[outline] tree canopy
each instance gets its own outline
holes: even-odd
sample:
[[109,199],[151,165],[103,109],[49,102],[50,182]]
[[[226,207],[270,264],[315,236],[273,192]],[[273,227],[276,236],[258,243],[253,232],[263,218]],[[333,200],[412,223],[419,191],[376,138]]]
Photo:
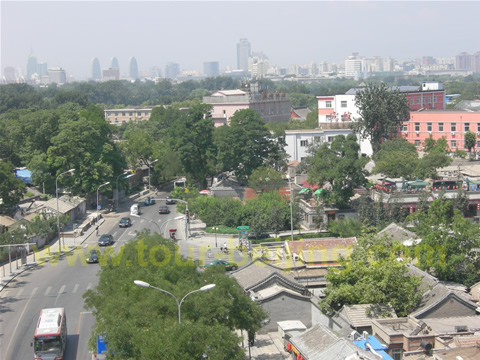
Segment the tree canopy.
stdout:
[[308,170],[308,174],[309,182],[323,186],[328,184],[331,188],[323,198],[329,204],[335,204],[338,206],[346,206],[353,195],[356,187],[367,183],[364,167],[369,159],[359,156],[359,146],[355,135],[349,135],[346,137],[342,135],[337,135],[331,143],[325,143],[320,146],[311,160]]
[[399,317],[407,316],[418,304],[422,295],[417,289],[422,280],[408,274],[408,270],[405,264],[397,259],[401,253],[395,249],[396,243],[387,237],[379,237],[366,233],[359,240],[350,257],[341,261],[342,269],[330,268],[326,278],[329,282],[325,291],[325,298],[320,301],[319,306],[323,313],[331,314],[340,309],[343,305],[358,304],[386,305],[390,303]]
[[397,90],[389,89],[385,83],[378,84],[372,83],[368,83],[364,89],[357,91],[354,104],[358,107],[359,117],[352,125],[361,135],[364,138],[370,139],[374,155],[379,150],[382,142],[395,138],[399,131],[400,127],[404,122],[409,120],[409,107],[406,97]]
[[[100,259],[102,263],[98,286],[84,294],[86,308],[92,310],[96,317],[93,337],[90,342],[92,348],[96,334],[107,335],[109,349],[113,354],[115,359],[200,359],[205,355],[210,359],[244,359],[244,353],[240,346],[241,340],[235,333],[236,329],[255,333],[266,316],[259,303],[254,302],[245,294],[235,280],[223,274],[224,270],[216,267],[202,273],[198,272],[194,263],[176,255],[173,244],[157,235],[150,235],[145,232],[138,235],[137,241],[128,242],[120,252],[121,259]],[[169,295],[153,289],[134,286],[134,280],[140,280],[169,292],[180,301],[185,295],[208,284],[216,284],[212,290],[199,292],[186,297],[181,307],[181,324],[178,323],[178,309],[175,300]]]

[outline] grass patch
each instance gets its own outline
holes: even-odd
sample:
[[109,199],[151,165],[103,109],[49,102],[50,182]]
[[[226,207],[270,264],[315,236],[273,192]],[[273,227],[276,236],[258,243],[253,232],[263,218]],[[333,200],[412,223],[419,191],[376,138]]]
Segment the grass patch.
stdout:
[[236,228],[224,226],[225,225],[218,225],[216,226],[217,230],[215,231],[212,227],[206,227],[204,231],[207,233],[211,233],[213,234],[216,232],[218,234],[238,234],[238,230]]

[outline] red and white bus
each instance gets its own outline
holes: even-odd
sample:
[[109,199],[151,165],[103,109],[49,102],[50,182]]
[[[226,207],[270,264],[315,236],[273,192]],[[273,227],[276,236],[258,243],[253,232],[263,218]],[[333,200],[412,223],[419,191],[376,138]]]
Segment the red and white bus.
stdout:
[[34,360],[63,360],[67,341],[67,330],[66,317],[64,308],[49,308],[45,309],[42,309],[36,326],[33,343],[34,349]]

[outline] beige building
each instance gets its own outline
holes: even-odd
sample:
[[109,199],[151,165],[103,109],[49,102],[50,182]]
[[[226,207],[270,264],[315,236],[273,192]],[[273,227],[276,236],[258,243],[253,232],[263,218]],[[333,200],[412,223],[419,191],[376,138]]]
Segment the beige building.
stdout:
[[119,109],[108,109],[104,110],[105,119],[109,124],[116,125],[121,125],[129,121],[140,121],[149,120],[151,115],[152,110],[154,106],[148,107],[135,107]]

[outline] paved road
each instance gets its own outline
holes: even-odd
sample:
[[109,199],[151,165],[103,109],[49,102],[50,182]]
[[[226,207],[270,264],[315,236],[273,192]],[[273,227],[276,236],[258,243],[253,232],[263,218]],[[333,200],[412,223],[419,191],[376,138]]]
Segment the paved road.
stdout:
[[[90,360],[87,343],[95,320],[92,314],[84,309],[83,294],[97,285],[98,281],[97,275],[100,268],[98,264],[82,265],[79,259],[69,258],[62,255],[57,262],[51,260],[41,265],[31,266],[19,273],[8,283],[3,282],[0,292],[0,360],[25,360],[33,358],[33,351],[30,345],[40,310],[49,307],[65,307],[67,316],[68,338],[65,360]],[[157,214],[159,205],[164,205],[163,201],[158,201],[155,205],[141,207],[142,213],[140,218],[128,215],[128,211],[106,214],[97,235],[93,229],[89,235],[76,239],[76,245],[80,245],[85,254],[89,245],[96,245],[101,234],[112,234],[114,238],[113,248],[118,251],[119,247],[134,238],[137,232],[148,228],[151,232],[161,232],[168,238],[168,228],[178,228],[178,245],[183,256],[192,256],[202,264],[217,258],[228,258],[242,264],[247,260],[240,252],[234,251],[227,256],[217,249],[226,241],[230,242],[228,247],[233,248],[233,238],[206,236],[193,236],[185,239],[184,220],[175,220],[180,214],[175,213],[175,206],[170,206],[172,213],[164,215]],[[122,216],[129,216],[133,222],[131,228],[118,228],[118,222]],[[202,230],[195,221],[192,225],[192,232],[197,235]],[[166,194],[159,193],[157,198],[164,198]],[[74,240],[69,239],[66,243],[72,245]],[[56,246],[52,246],[52,252],[55,253]],[[208,255],[210,249],[212,257]]]

